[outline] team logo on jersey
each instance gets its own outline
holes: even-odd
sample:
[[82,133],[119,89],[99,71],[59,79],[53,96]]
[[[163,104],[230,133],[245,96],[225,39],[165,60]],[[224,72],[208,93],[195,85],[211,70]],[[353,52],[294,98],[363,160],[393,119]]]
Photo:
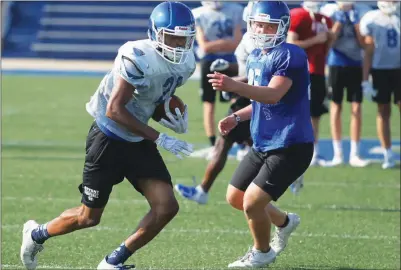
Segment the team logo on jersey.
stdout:
[[141,50],[137,48],[132,49],[134,50],[134,54],[139,57],[140,56],[142,56],[146,54]]

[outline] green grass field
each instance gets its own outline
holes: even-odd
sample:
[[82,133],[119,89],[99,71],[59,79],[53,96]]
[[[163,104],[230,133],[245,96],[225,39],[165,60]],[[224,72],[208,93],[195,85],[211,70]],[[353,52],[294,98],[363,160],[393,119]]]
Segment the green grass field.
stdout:
[[[29,219],[34,219],[41,223],[48,221],[66,209],[80,205],[80,196],[77,187],[81,181],[85,138],[92,120],[85,110],[85,104],[97,87],[101,78],[71,77],[2,76],[2,85],[2,268],[7,269],[23,268],[19,258],[22,224]],[[400,269],[400,169],[383,171],[378,163],[364,169],[352,169],[346,166],[328,169],[312,168],[306,172],[305,187],[298,197],[288,192],[277,203],[285,210],[293,211],[301,215],[302,223],[290,241],[289,246],[272,267],[278,269]],[[229,159],[227,166],[214,185],[208,206],[200,206],[179,198],[181,208],[179,214],[154,241],[131,257],[127,263],[134,263],[140,269],[223,269],[231,262],[243,255],[252,242],[242,213],[232,209],[224,202],[227,183],[238,163]],[[94,269],[102,259],[129,235],[148,208],[143,198],[126,181],[115,187],[101,223],[98,227],[49,240],[39,258],[39,266],[48,269]],[[177,94],[189,105],[190,131],[181,137],[195,144],[198,149],[207,144],[202,127],[202,113],[198,95],[198,82],[194,81],[177,90]],[[162,152],[174,182],[192,184],[191,175],[202,176],[206,160],[189,158],[181,161],[169,153]],[[375,118],[376,107],[370,103],[364,103],[364,137],[376,138]],[[400,138],[400,118],[398,113],[393,113],[392,134],[394,138]],[[329,138],[329,117],[325,116],[322,122],[322,138]],[[345,136],[348,136],[348,121],[349,109],[345,108],[344,126]],[[224,115],[228,105],[220,105],[217,113],[219,118]]]

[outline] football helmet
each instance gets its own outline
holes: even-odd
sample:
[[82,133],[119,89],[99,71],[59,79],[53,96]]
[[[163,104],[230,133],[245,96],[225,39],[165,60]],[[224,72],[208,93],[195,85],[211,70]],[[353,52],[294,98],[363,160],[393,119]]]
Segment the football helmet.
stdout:
[[[290,24],[290,12],[288,6],[282,1],[262,1],[254,3],[251,12],[248,17],[248,30],[250,37],[254,40],[256,48],[271,48],[275,47],[279,45],[285,41]],[[278,26],[277,30],[275,34],[258,34],[253,31],[252,26],[254,22],[259,22],[277,24]]]
[[[158,53],[165,59],[170,62],[176,64],[180,64],[185,63],[189,54],[192,52],[195,36],[195,20],[191,11],[185,4],[178,2],[163,2],[155,7],[152,12],[149,19],[148,37],[152,42],[152,44],[156,51]],[[174,47],[166,41],[170,39],[171,37],[166,38],[167,35],[178,37],[185,37],[185,45],[182,47]]]

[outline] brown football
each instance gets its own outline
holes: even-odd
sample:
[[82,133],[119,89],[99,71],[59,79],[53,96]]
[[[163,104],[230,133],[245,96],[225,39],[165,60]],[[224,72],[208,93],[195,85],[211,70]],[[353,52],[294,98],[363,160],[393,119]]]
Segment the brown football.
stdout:
[[[170,112],[174,115],[176,115],[175,110],[175,108],[179,108],[180,112],[183,113],[185,109],[185,105],[184,103],[178,96],[174,95],[172,96],[171,97],[169,103],[169,108]],[[152,116],[152,119],[158,122],[159,121],[163,118],[167,120],[169,120],[168,116],[167,118],[165,107],[165,103],[161,103],[163,104],[160,104],[156,107],[154,112]]]

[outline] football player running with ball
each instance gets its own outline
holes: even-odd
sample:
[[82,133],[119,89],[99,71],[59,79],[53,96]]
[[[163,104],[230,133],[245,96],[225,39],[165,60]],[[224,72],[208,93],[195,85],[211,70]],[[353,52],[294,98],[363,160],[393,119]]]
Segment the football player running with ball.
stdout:
[[[87,111],[95,120],[90,128],[86,143],[86,154],[83,172],[83,181],[79,188],[82,195],[81,206],[64,211],[59,217],[40,225],[32,220],[24,223],[21,251],[21,260],[27,269],[35,269],[37,265],[37,253],[43,250],[43,244],[48,238],[70,233],[74,231],[98,225],[114,185],[119,184],[126,177],[134,188],[144,196],[150,205],[150,210],[139,223],[135,231],[118,247],[102,259],[97,269],[129,269],[123,265],[130,256],[154,238],[177,214],[179,207],[173,192],[171,177],[156,146],[163,148],[177,156],[188,155],[192,152],[192,145],[157,131],[147,125],[156,107],[173,95],[177,87],[183,85],[195,70],[195,60],[192,50],[195,34],[195,22],[191,10],[185,5],[179,2],[163,2],[155,7],[149,19],[149,39],[129,42],[123,45],[119,50],[112,69],[102,80],[97,90],[86,106]],[[186,111],[168,126],[178,133],[185,133],[187,129]]]
[[264,267],[274,262],[276,257],[276,250],[270,246],[271,211],[267,212],[270,201],[277,201],[290,185],[307,170],[312,159],[314,138],[310,117],[308,88],[309,84],[309,77],[307,55],[300,47],[285,42],[290,22],[290,12],[287,5],[281,1],[261,1],[254,4],[252,11],[248,19],[248,32],[255,41],[256,49],[248,56],[247,64],[248,84],[236,81],[229,77],[217,72],[208,75],[214,89],[220,91],[229,91],[252,100],[252,104],[219,122],[219,130],[224,135],[230,132],[239,122],[251,119],[251,134],[253,141],[252,149],[239,165],[227,190],[227,201],[235,208],[244,212],[253,238],[253,247],[240,259],[228,265],[229,268],[241,268]]

